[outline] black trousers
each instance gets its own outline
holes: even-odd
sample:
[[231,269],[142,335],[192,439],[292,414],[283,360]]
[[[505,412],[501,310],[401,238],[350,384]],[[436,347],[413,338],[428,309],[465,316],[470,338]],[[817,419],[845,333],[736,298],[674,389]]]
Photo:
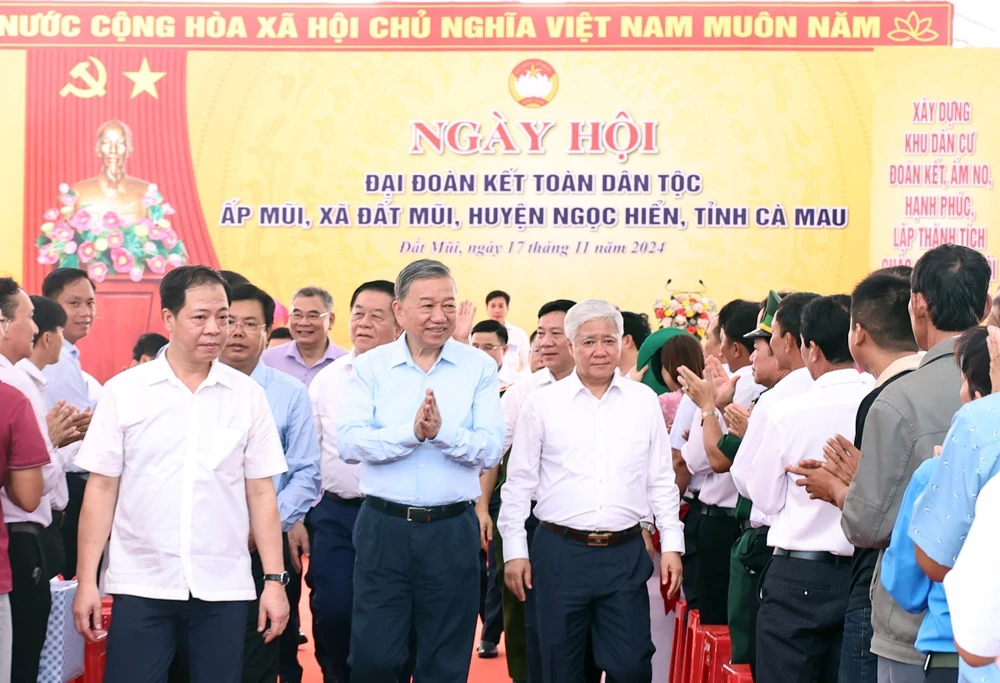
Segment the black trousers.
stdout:
[[65,553],[65,565],[61,573],[67,580],[76,577],[77,557],[77,544],[79,520],[87,480],[86,473],[71,473],[66,474],[68,493],[68,504],[64,511],[63,520],[61,528]]
[[[57,558],[49,557],[47,563],[43,562],[42,553],[36,537],[29,533],[11,532],[9,536],[9,553],[13,584],[9,597],[12,617],[13,637],[11,676],[11,683],[36,683],[38,676],[40,654],[45,642],[48,618],[51,606],[49,579],[60,572],[60,566],[49,566]],[[52,527],[44,532],[53,536],[56,542],[61,543],[59,531]]]
[[959,669],[936,668],[927,671],[925,677],[925,683],[958,683],[959,677]]
[[[262,634],[257,632],[257,624],[259,612],[259,598],[264,589],[263,569],[259,554],[254,551],[251,555],[251,571],[258,598],[248,604],[244,635],[242,674],[241,679],[242,683],[277,683],[280,670],[280,637],[266,644]],[[187,642],[181,642],[176,649],[175,655],[169,669],[168,683],[191,683],[190,668],[190,655]],[[290,565],[287,535],[283,535],[283,548],[286,567]]]
[[688,511],[683,522],[684,530],[685,552],[682,557],[682,568],[683,572],[682,583],[683,594],[689,610],[699,609],[699,597],[697,587],[697,571],[698,551],[697,542],[698,530],[702,519],[701,510],[703,505],[696,496],[690,503]]
[[585,678],[585,653],[588,632],[592,635],[595,665],[605,672],[609,683],[650,683],[652,676],[651,660],[654,650],[650,632],[650,608],[647,582],[653,572],[653,564],[640,537],[612,547],[591,547],[540,528],[535,535],[530,549],[533,589],[528,596],[529,608],[535,612],[538,626],[544,683],[577,683]]
[[696,587],[701,623],[707,625],[726,625],[728,621],[728,589],[730,582],[730,564],[732,548],[741,535],[740,522],[735,517],[718,517],[702,515],[697,531],[697,541],[698,561],[696,565]]
[[766,537],[770,527],[761,527],[757,529],[758,536],[755,541],[752,552],[746,563],[747,568],[755,572],[754,579],[751,583],[750,612],[748,635],[750,645],[749,652],[749,664],[754,680],[761,680],[756,678],[757,656],[757,642],[756,638],[758,617],[760,606],[760,581],[763,571],[766,567],[772,552],[771,548],[766,545]]
[[188,656],[190,680],[194,683],[239,683],[241,679],[248,602],[207,602],[195,599],[181,601],[157,600],[117,594],[114,598],[114,615],[109,629],[104,683],[165,683],[178,645],[184,644]]
[[836,564],[774,556],[765,569],[761,581],[761,603],[757,621],[757,681],[808,681],[820,683],[837,683],[851,573],[850,558],[839,558]]
[[417,638],[414,679],[422,683],[454,683],[468,680],[478,615],[479,575],[479,524],[473,505],[455,517],[425,523],[408,521],[374,509],[366,501],[357,516],[353,539],[356,553],[350,653],[351,683],[387,683],[397,680],[409,661],[411,627]]
[[288,625],[282,635],[277,639],[279,654],[279,667],[282,683],[301,683],[303,670],[298,661],[298,652],[300,637],[300,622],[299,608],[302,592],[302,575],[293,568],[290,559],[290,554],[287,541],[287,534],[284,534],[285,570],[290,574],[290,580],[286,587],[286,592],[290,607],[290,613]]

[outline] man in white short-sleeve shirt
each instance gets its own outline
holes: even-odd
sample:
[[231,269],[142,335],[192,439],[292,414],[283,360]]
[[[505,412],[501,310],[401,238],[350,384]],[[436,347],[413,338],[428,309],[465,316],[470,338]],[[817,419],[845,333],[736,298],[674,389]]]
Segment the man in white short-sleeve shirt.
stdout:
[[230,289],[218,273],[204,266],[184,266],[168,273],[159,285],[165,323],[171,343],[157,359],[110,379],[75,463],[90,473],[80,521],[79,584],[73,611],[77,629],[91,641],[100,625],[101,599],[96,580],[98,563],[110,534],[107,591],[114,596],[114,618],[109,631],[104,682],[164,681],[175,649],[187,646],[192,683],[238,683],[241,679],[248,603],[256,598],[247,542],[252,531],[263,566],[265,586],[260,602],[258,627],[267,642],[282,634],[288,619],[280,519],[272,477],[287,471],[280,439],[263,389],[253,379],[217,361],[228,335]]

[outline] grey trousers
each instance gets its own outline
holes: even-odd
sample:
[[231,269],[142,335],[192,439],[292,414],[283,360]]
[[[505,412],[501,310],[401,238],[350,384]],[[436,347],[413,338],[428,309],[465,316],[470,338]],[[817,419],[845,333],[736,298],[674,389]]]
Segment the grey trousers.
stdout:
[[925,679],[925,674],[922,666],[903,663],[878,656],[878,683],[922,683]]
[[11,678],[13,631],[12,616],[9,598],[9,594],[2,594],[0,597],[0,683],[10,683]]

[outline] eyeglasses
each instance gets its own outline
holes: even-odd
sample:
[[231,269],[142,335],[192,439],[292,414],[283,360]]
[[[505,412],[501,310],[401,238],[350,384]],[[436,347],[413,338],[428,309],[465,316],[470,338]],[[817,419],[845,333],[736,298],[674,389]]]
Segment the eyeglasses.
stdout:
[[318,313],[314,312],[309,312],[307,315],[297,311],[290,314],[290,320],[294,322],[301,322],[302,320],[306,320],[311,323],[315,323],[330,315],[331,312]]
[[498,349],[502,348],[502,346],[494,345],[490,344],[478,345],[473,344],[473,347],[484,351],[488,353]]
[[249,321],[237,321],[234,319],[229,319],[228,323],[230,328],[235,330],[240,329],[250,332],[266,327],[266,323],[257,324]]

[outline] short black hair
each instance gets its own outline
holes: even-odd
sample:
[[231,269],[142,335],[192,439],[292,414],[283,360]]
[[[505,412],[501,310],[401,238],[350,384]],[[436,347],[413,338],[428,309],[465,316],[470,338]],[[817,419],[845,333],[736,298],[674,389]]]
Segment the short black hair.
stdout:
[[529,345],[534,343],[535,340],[537,336],[537,329],[533,330],[529,336]]
[[34,312],[33,319],[38,330],[33,340],[33,344],[37,342],[41,335],[47,332],[53,332],[58,328],[67,326],[67,315],[61,305],[53,299],[47,297],[32,295],[30,298],[34,306]]
[[502,344],[507,345],[509,337],[506,327],[502,324],[493,320],[485,320],[476,324],[472,330],[472,334],[479,333],[495,333]]
[[807,345],[814,343],[819,347],[827,361],[833,364],[842,364],[853,360],[850,352],[848,339],[851,321],[850,315],[851,299],[847,294],[815,297],[804,307],[801,316],[801,332],[802,342]]
[[287,327],[279,327],[272,329],[268,337],[268,341],[275,339],[287,339],[291,340],[293,338],[289,328]]
[[42,284],[42,295],[53,300],[58,298],[66,287],[82,279],[87,279],[96,293],[97,288],[96,285],[85,270],[77,268],[61,267],[54,270],[45,277]]
[[808,303],[821,295],[809,292],[799,292],[785,296],[779,304],[775,315],[775,319],[781,328],[783,334],[793,334],[796,346],[801,347],[801,320],[803,310]]
[[9,320],[13,319],[18,303],[18,294],[21,290],[19,284],[12,278],[8,277],[0,278],[0,313]]
[[645,313],[639,313],[622,311],[623,324],[624,330],[623,336],[630,336],[636,348],[640,348],[645,340],[651,335],[651,328],[648,317]]
[[363,283],[354,292],[350,301],[350,307],[353,307],[359,295],[366,291],[374,291],[384,293],[395,299],[395,287],[394,283],[386,280],[376,280]]
[[978,325],[982,320],[989,293],[991,270],[986,258],[980,253],[967,247],[945,243],[927,252],[917,261],[911,276],[911,289],[914,294],[921,294],[927,302],[931,321],[935,328],[944,332],[960,332]]
[[487,294],[485,303],[488,305],[493,299],[498,298],[503,298],[509,307],[510,302],[510,298],[509,294],[501,290],[495,290]]
[[541,307],[538,312],[538,319],[552,312],[562,312],[567,313],[572,307],[576,305],[575,301],[564,299],[559,299],[548,302]]
[[229,270],[219,270],[218,272],[222,277],[230,286],[230,287],[235,289],[237,286],[250,283],[250,280],[241,274],[237,272]]
[[892,266],[880,269],[874,272],[881,273],[904,279],[908,284],[912,275],[913,267],[905,265],[898,265],[896,266]]
[[990,358],[988,346],[988,328],[976,326],[961,334],[955,344],[954,355],[963,377],[968,383],[970,395],[974,396],[977,391],[982,395],[986,396],[992,393],[992,383],[990,377]]
[[751,354],[754,350],[754,339],[745,339],[745,335],[756,329],[757,325],[757,318],[760,308],[758,304],[747,300],[737,299],[726,304],[719,312],[719,329],[725,332],[730,342],[737,342],[743,345]]
[[876,346],[890,352],[916,352],[918,348],[913,333],[908,308],[910,297],[910,284],[899,275],[883,271],[875,271],[860,282],[853,291],[850,311],[852,324],[861,326],[871,338]]
[[273,326],[276,306],[273,298],[261,289],[249,283],[236,286],[232,291],[231,302],[255,300],[261,304],[264,316],[264,322],[267,330]]
[[135,362],[139,362],[143,356],[151,358],[155,358],[160,350],[168,344],[168,339],[162,335],[157,333],[147,333],[140,336],[137,341],[132,350],[132,357]]
[[200,265],[190,265],[179,267],[167,273],[160,282],[159,290],[161,305],[175,315],[185,306],[187,290],[199,286],[215,284],[220,285],[225,291],[228,303],[232,301],[232,288],[218,272],[206,266]]

